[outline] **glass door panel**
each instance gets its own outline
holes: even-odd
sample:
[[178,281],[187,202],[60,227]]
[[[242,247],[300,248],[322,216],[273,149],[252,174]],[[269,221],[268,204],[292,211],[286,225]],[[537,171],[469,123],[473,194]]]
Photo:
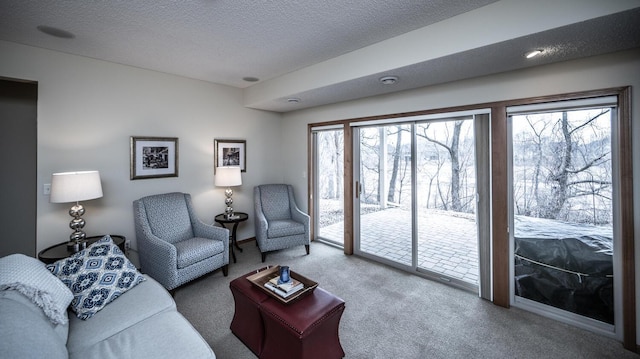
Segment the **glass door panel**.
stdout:
[[512,150],[512,187],[514,290],[516,302],[542,304],[549,311],[559,310],[560,315],[575,315],[608,324],[614,325],[613,256],[613,219],[611,123],[613,108],[599,108],[597,109],[531,113],[511,116]]
[[428,271],[446,281],[453,280],[461,281],[476,287],[479,281],[478,254],[478,227],[476,221],[476,169],[474,129],[474,119],[468,118],[416,124],[416,179],[418,267]]
[[392,262],[412,267],[412,240],[413,236],[412,225],[412,187],[411,124],[395,124],[386,126],[364,127],[359,129],[359,204],[359,248],[361,252]]
[[318,238],[340,246],[344,246],[344,185],[343,181],[344,175],[343,161],[344,157],[344,131],[341,129],[318,131],[316,135],[316,171],[316,186],[314,186],[317,209],[316,234]]

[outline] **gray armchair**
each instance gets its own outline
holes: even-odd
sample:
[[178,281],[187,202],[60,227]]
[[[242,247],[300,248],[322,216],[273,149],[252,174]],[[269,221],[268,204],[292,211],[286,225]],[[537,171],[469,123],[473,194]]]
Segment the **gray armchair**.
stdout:
[[258,246],[262,255],[262,262],[265,261],[267,252],[283,249],[300,245],[305,245],[306,253],[309,254],[310,234],[310,217],[299,209],[296,205],[292,186],[284,184],[268,184],[254,187],[255,225],[255,233]]
[[148,274],[163,285],[168,290],[173,290],[183,284],[222,267],[224,276],[228,276],[229,250],[229,233],[227,229],[206,224],[199,220],[195,214],[190,195],[177,192],[144,197],[133,202],[135,226],[139,257],[142,271]]

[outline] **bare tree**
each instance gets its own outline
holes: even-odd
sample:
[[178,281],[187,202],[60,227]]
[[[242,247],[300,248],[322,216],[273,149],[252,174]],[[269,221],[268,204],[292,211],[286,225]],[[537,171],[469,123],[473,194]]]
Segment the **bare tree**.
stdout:
[[[581,130],[590,125],[601,116],[609,112],[607,108],[594,116],[589,118],[583,123],[579,124],[575,127],[571,127],[568,119],[567,111],[563,112],[556,126],[560,127],[562,142],[558,144],[558,156],[556,159],[554,167],[549,175],[550,182],[553,182],[551,194],[551,201],[549,201],[548,214],[549,218],[559,218],[560,213],[568,199],[568,198],[578,196],[577,192],[571,190],[581,184],[590,183],[592,184],[597,182],[599,185],[598,190],[608,187],[611,183],[607,181],[581,178],[580,173],[587,172],[594,166],[599,166],[609,154],[608,152],[596,154],[593,158],[584,158],[580,161],[573,160],[576,152],[574,148],[579,140],[579,134]],[[576,179],[570,181],[570,177]]]
[[373,173],[376,178],[379,176],[379,161],[380,155],[379,150],[380,144],[380,139],[378,135],[378,131],[369,131],[370,129],[365,129],[360,130],[360,144],[362,153],[360,157],[360,183],[362,194],[366,203],[380,203],[380,196],[381,190],[379,187],[379,181],[375,181],[375,185],[369,185],[369,173]]
[[[526,128],[514,136],[514,200],[517,213],[545,218],[585,222],[602,223],[609,220],[609,211],[603,208],[610,206],[611,184],[610,166],[605,165],[610,161],[610,126],[606,125],[607,117],[602,117],[610,113],[610,109],[603,109],[596,112],[580,110],[561,112],[556,120],[552,118],[553,114],[534,114],[525,116]],[[532,183],[533,194],[527,192],[527,183]],[[526,173],[533,168],[532,175]],[[586,113],[584,118],[577,117]],[[524,173],[520,178],[515,175]],[[603,213],[599,217],[596,212]]]
[[537,209],[540,202],[539,186],[540,188],[540,176],[543,157],[543,141],[542,137],[547,127],[548,122],[544,121],[536,121],[534,122],[531,116],[526,116],[527,123],[533,132],[534,136],[533,141],[535,145],[535,161],[533,181],[533,197]]
[[[395,133],[396,135],[396,142],[394,151],[392,154],[393,162],[389,184],[389,189],[387,199],[390,202],[395,202],[396,184],[398,176],[399,168],[399,164],[401,155],[402,145],[402,130],[401,125],[397,125]],[[393,132],[389,131],[388,134],[389,135],[395,134]]]
[[342,198],[343,193],[342,188],[343,190],[343,178],[341,175],[343,172],[343,161],[344,153],[343,155],[344,145],[344,131],[332,131],[333,134],[332,139],[333,148],[332,155],[332,160],[335,168],[333,174],[335,178],[335,192],[334,198]]
[[[450,137],[448,136],[449,143],[438,140],[429,135],[427,130],[429,129],[430,125],[429,123],[422,127],[423,131],[417,135],[445,149],[449,155],[450,159],[451,173],[450,196],[451,204],[451,209],[455,211],[461,211],[462,207],[460,197],[460,173],[459,150],[459,144],[462,125],[464,121],[460,120],[458,121],[454,121],[453,132]],[[440,198],[444,200],[443,191],[440,190]]]

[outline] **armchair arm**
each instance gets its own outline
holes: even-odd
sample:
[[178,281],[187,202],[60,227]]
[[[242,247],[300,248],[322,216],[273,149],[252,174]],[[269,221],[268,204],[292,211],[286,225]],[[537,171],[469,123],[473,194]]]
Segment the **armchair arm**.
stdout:
[[141,201],[133,201],[133,211],[136,234],[136,240],[138,244],[138,250],[140,254],[140,263],[143,271],[161,283],[166,287],[177,280],[178,258],[176,247],[154,235],[147,221],[146,211]]
[[200,220],[197,216],[193,207],[193,206],[190,194],[185,194],[185,199],[194,236],[200,238],[204,238],[221,241],[224,247],[223,262],[228,264],[229,260],[229,233],[228,229],[207,224]]
[[291,211],[291,216],[294,221],[301,223],[303,223],[305,230],[305,235],[306,241],[310,242],[310,216],[299,209],[295,201],[295,198],[293,192],[293,187],[289,184],[288,189]]
[[254,224],[256,240],[258,241],[258,245],[264,248],[264,245],[261,246],[261,243],[267,239],[267,231],[269,226],[266,218],[262,210],[262,206],[260,198],[260,190],[257,186],[254,189],[254,211],[255,213]]
[[205,238],[215,240],[222,241],[224,249],[223,256],[223,263],[228,264],[229,262],[229,230],[225,228],[219,227],[212,225],[206,224],[197,218],[191,217],[191,222],[195,237]]
[[310,242],[310,216],[303,212],[298,208],[294,205],[291,210],[292,219],[295,221],[303,224],[305,229],[305,236],[306,240]]
[[197,218],[192,218],[191,222],[195,237],[205,238],[217,240],[221,241],[228,246],[229,242],[229,231],[228,229],[207,224],[203,222]]
[[299,222],[305,224],[305,226],[309,226],[310,224],[310,216],[302,211],[296,206],[294,205],[291,209],[291,215],[293,220],[297,222]]
[[138,245],[138,249],[141,255],[140,259],[145,272],[150,273],[164,273],[167,277],[170,272],[177,270],[177,251],[175,246],[159,238],[152,234],[148,234],[141,236],[137,234]]
[[290,206],[291,217],[294,221],[299,222],[304,224],[305,228],[305,233],[308,239],[310,237],[310,216],[298,208],[297,203],[296,205],[295,198],[293,192],[293,187],[290,185],[288,185],[288,190]]
[[186,204],[194,236],[196,237],[212,239],[222,241],[228,248],[229,240],[229,233],[227,229],[207,224],[200,220],[197,216],[193,207],[191,196],[190,194],[184,194]]
[[154,235],[146,219],[146,215],[142,203],[136,201],[134,204],[134,218],[137,244],[142,271],[148,274],[155,279],[162,283],[165,287],[169,287],[177,278],[177,250],[172,244],[165,241]]

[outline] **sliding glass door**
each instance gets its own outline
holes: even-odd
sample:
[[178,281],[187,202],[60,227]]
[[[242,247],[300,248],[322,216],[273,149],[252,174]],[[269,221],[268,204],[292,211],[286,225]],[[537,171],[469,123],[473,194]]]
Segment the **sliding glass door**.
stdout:
[[359,160],[358,167],[359,173],[357,211],[359,222],[359,249],[362,253],[404,266],[413,266],[413,254],[412,165],[412,124],[394,124],[392,125],[378,126],[359,128]]
[[[357,254],[463,288],[478,291],[481,277],[479,242],[489,249],[489,236],[488,217],[482,219],[484,225],[480,226],[476,212],[481,193],[484,203],[488,203],[488,179],[483,179],[483,189],[478,189],[478,158],[476,136],[479,127],[488,131],[488,115],[441,114],[437,116],[428,116],[400,119],[391,123],[354,125],[354,177],[356,181],[354,208],[356,213],[355,250]],[[484,148],[483,166],[488,169],[487,141],[482,141]],[[490,257],[488,249],[482,260],[486,269],[490,267]],[[488,283],[489,273],[487,269],[486,277]]]
[[478,285],[479,272],[478,261],[478,228],[476,218],[476,169],[474,123],[473,117],[418,123],[416,129],[417,194],[416,199],[417,204],[418,268],[430,271],[445,281],[455,280],[474,287]]

